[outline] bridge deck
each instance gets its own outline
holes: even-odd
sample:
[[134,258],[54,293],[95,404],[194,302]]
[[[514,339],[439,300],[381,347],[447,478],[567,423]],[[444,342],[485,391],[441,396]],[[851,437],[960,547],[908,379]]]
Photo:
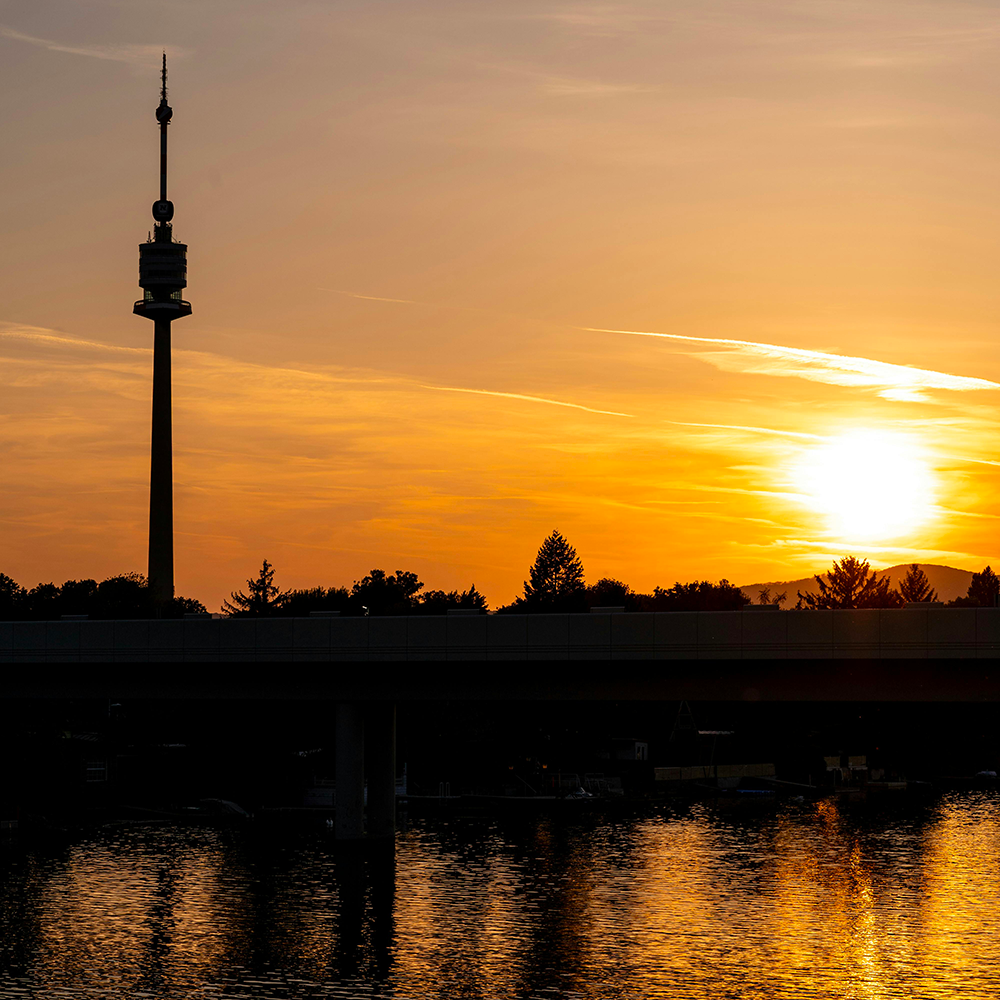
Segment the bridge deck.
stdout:
[[[77,621],[0,623],[1,694],[6,697],[384,700],[559,700],[564,699],[830,701],[1000,701],[1000,609],[929,609],[810,612],[762,612],[365,618],[190,619],[153,621]],[[253,664],[271,664],[271,669],[246,669]]]
[[444,616],[345,618],[248,618],[159,620],[0,622],[0,663],[68,663],[381,662],[654,660],[993,659],[1000,655],[1000,608],[931,608],[890,610]]

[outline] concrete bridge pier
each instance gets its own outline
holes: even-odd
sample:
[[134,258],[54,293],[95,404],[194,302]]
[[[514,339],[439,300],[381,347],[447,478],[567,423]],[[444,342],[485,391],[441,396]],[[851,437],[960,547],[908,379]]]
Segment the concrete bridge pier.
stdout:
[[364,715],[362,706],[356,703],[342,702],[336,706],[335,760],[336,803],[335,808],[335,836],[337,840],[360,840],[364,835]]
[[373,703],[366,707],[354,702],[341,702],[337,704],[335,743],[336,754],[335,771],[336,788],[335,839],[344,841],[361,840],[365,835],[365,777],[368,785],[367,799],[368,838],[390,841],[395,832],[395,731],[396,711],[394,703]]
[[396,725],[396,706],[392,703],[376,703],[369,706],[366,721],[366,769],[368,786],[367,805],[367,833],[369,838],[387,840],[393,838],[395,833]]

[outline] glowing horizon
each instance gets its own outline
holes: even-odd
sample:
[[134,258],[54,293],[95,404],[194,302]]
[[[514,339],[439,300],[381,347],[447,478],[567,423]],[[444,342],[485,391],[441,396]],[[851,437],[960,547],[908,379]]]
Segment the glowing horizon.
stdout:
[[282,587],[348,585],[374,567],[415,570],[430,589],[480,588],[494,607],[515,597],[541,540],[555,527],[578,549],[590,581],[612,575],[640,590],[696,579],[798,580],[851,553],[879,567],[918,560],[977,570],[1000,561],[993,497],[1000,481],[1000,451],[994,443],[1000,383],[992,141],[1000,141],[1000,98],[982,86],[996,29],[992,12],[938,1],[907,9],[879,0],[860,13],[826,2],[801,10],[720,0],[663,13],[661,4],[509,3],[479,10],[452,2],[289,13],[249,0],[237,34],[227,11],[96,8],[85,25],[62,1],[9,14],[0,29],[10,155],[0,169],[12,199],[0,272],[1,571],[24,585],[145,569],[151,336],[129,310],[136,296],[135,247],[145,237],[156,178],[155,107],[161,46],[171,55],[171,166],[176,236],[188,243],[191,317],[174,331],[175,584],[213,609],[267,557]]

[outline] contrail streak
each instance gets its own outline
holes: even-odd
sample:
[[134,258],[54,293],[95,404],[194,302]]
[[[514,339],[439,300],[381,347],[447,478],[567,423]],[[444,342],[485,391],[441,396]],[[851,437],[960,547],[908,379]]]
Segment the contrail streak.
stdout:
[[447,387],[428,385],[420,385],[421,388],[434,390],[482,395],[514,399],[551,405],[572,408],[596,414],[631,418],[635,415],[616,411],[610,411],[593,408],[580,404],[529,395],[515,393],[456,387]]
[[[580,327],[587,331],[656,338],[680,342],[709,344],[734,349],[724,352],[699,354],[698,357],[724,370],[797,377],[839,385],[862,387],[881,387],[880,396],[895,400],[918,400],[925,389],[940,389],[966,391],[1000,388],[1000,383],[984,379],[956,375],[857,357],[728,338],[713,338],[645,331]],[[733,353],[763,360],[764,365],[733,361]]]
[[56,335],[43,328],[8,326],[0,322],[0,338],[6,338],[56,346],[87,349],[120,353],[149,354],[148,349],[137,348],[91,341],[77,338]]
[[[104,60],[120,62],[141,66],[148,66],[156,63],[163,48],[159,45],[142,45],[136,44],[93,46],[76,46],[63,44],[52,40],[26,34],[0,24],[0,36],[44,48],[50,51],[77,55]],[[173,59],[186,58],[188,50],[167,46],[166,52]]]
[[667,420],[669,424],[679,426],[735,430],[767,435],[787,436],[811,440],[825,440],[825,436],[804,432],[799,432],[747,425],[735,425]]
[[371,301],[378,301],[394,303],[426,305],[428,304],[414,300],[366,295],[344,290],[320,287],[318,290],[342,295],[353,298]]

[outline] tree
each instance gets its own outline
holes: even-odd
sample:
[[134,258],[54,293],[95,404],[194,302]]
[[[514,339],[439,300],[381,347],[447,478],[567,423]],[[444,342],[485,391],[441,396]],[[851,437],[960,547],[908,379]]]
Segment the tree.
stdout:
[[655,587],[649,606],[652,611],[717,611],[740,610],[746,605],[751,603],[742,590],[724,578],[716,584],[709,581],[699,581],[686,584],[676,583],[669,589]]
[[524,582],[523,603],[531,610],[585,610],[584,567],[575,550],[559,532],[554,530],[543,542],[529,571],[529,580]]
[[758,605],[763,606],[780,606],[787,597],[787,591],[778,594],[772,595],[770,588],[765,587],[758,590]]
[[265,558],[256,580],[247,579],[248,594],[238,590],[231,593],[232,603],[224,600],[221,611],[230,616],[268,616],[279,610],[288,598],[288,592],[282,592],[273,584],[274,570]]
[[182,617],[187,614],[206,615],[207,610],[204,604],[196,599],[181,597],[174,597],[170,605],[170,617]]
[[473,583],[469,590],[460,592],[456,591],[447,592],[440,590],[434,590],[426,592],[419,597],[419,604],[416,610],[422,614],[446,614],[449,609],[488,610],[488,603]]
[[115,619],[150,617],[154,614],[154,605],[145,576],[136,571],[109,577],[97,585],[94,604],[96,617]]
[[353,584],[350,597],[352,609],[355,613],[374,615],[393,615],[408,614],[417,603],[417,594],[424,586],[415,573],[399,570],[392,574],[386,574],[384,570],[374,569],[367,575]]
[[329,589],[320,586],[306,589],[294,589],[289,591],[280,612],[282,616],[305,617],[315,611],[346,611],[350,595],[348,588],[342,587]]
[[898,591],[891,589],[891,581],[889,577],[878,578],[877,572],[870,570],[868,560],[860,561],[854,556],[845,556],[838,562],[834,560],[826,582],[819,574],[815,576],[820,593],[798,591],[797,609],[817,610],[826,609],[890,608],[899,606],[903,600]]
[[27,591],[12,579],[4,574],[0,573],[0,620],[14,620],[24,615],[24,609]]
[[606,577],[600,579],[594,584],[586,588],[586,599],[589,607],[623,607],[631,611],[636,605],[636,595],[630,586],[621,581]]
[[960,597],[948,603],[952,606],[983,607],[992,607],[996,604],[998,595],[1000,595],[1000,578],[988,565],[982,572],[973,574],[966,597]]
[[899,587],[899,592],[904,601],[914,603],[932,602],[937,600],[937,590],[932,589],[925,573],[918,563],[913,563],[910,567]]
[[61,592],[59,587],[52,582],[45,584],[40,583],[27,592],[24,602],[25,617],[32,620],[51,620],[58,619],[62,613],[61,606]]

